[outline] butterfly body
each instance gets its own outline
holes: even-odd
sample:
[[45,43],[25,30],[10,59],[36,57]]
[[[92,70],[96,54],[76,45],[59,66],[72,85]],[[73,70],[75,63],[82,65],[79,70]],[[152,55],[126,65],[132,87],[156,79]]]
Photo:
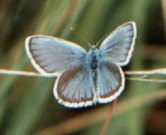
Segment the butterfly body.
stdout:
[[96,70],[98,66],[98,61],[99,63],[98,58],[99,60],[98,55],[98,49],[97,48],[94,48],[90,49],[90,50],[87,54],[87,59],[86,60],[87,62],[85,63],[88,63],[91,69],[92,70]]
[[48,76],[57,76],[54,87],[54,95],[58,102],[68,107],[76,108],[90,106],[97,103],[105,103],[110,102],[117,98],[120,95],[124,88],[125,82],[124,74],[120,66],[126,65],[129,61],[131,57],[133,50],[135,42],[136,34],[136,26],[134,22],[129,22],[122,25],[115,30],[104,39],[99,48],[96,48],[96,46],[92,46],[88,52],[84,49],[76,44],[62,39],[46,36],[39,35],[28,37],[26,40],[26,49],[27,53],[30,58],[32,63],[37,70],[42,74]]

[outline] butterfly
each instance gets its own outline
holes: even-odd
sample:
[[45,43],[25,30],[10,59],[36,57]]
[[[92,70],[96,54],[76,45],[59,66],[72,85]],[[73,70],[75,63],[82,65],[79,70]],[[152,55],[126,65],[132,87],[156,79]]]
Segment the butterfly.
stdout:
[[124,89],[125,83],[125,78],[121,66],[125,66],[129,61],[131,57],[134,48],[136,36],[136,26],[135,22],[128,22],[119,26],[102,41],[99,48],[95,45],[91,46],[88,52],[84,49],[75,43],[58,38],[47,36],[37,35],[31,36],[26,38],[25,45],[26,51],[30,59],[32,64],[40,74],[48,76],[57,76],[55,83],[53,92],[55,97],[59,103],[67,107],[76,108],[85,107],[90,106],[97,103],[105,103],[110,102],[114,100],[121,94]]

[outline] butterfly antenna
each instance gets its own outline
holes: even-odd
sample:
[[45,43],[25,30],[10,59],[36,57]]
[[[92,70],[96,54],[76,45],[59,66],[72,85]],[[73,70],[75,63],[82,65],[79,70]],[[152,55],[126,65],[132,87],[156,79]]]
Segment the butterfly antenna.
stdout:
[[72,27],[69,29],[73,31],[86,43],[86,45],[87,43],[89,47],[92,48],[92,46],[90,42],[87,41],[89,40],[87,40],[78,32]]
[[106,35],[104,36],[96,43],[95,47],[98,47],[98,44],[99,46],[108,35]]
[[98,45],[100,45],[103,40],[104,39],[100,39],[96,44],[95,46],[97,49]]

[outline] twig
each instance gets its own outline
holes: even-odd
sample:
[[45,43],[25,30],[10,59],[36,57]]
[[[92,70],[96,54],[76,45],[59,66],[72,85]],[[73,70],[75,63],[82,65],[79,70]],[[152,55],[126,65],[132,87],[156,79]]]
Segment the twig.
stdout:
[[[130,78],[128,77],[125,79],[137,81],[155,82],[159,82],[161,83],[166,82],[166,80],[162,79],[154,79],[144,78],[147,77],[150,75],[154,75],[158,74],[162,75],[166,75],[166,68],[158,68],[160,69],[147,70],[131,71],[126,71],[124,72],[126,76],[127,75],[138,75],[140,76],[141,74],[141,77],[130,77]],[[51,76],[43,75],[39,73],[27,71],[20,71],[12,70],[0,69],[0,74],[3,75],[11,75],[26,76],[41,77],[57,77],[55,76]]]
[[127,78],[125,79],[136,81],[149,82],[153,82],[162,83],[166,83],[166,80],[162,79],[152,79],[137,77],[139,78],[135,77],[129,77],[131,78]]
[[0,69],[0,74],[5,75],[12,75],[25,76],[32,76],[39,77],[43,77],[41,74],[33,72],[25,71],[20,71],[12,70]]
[[159,68],[157,69],[147,70],[133,71],[125,71],[125,74],[128,75],[153,75],[151,74],[155,75],[153,74],[159,74],[166,75],[166,68]]
[[111,105],[109,109],[110,109],[109,113],[106,118],[100,132],[100,135],[105,135],[105,133],[108,127],[113,114],[114,109],[116,104],[116,100],[114,101],[113,102]]
[[[145,70],[130,71],[125,71],[125,74],[128,75],[147,75],[158,74],[162,74],[166,75],[166,68],[158,68],[160,69]],[[39,73],[28,71],[20,71],[14,70],[0,69],[0,74],[11,75],[27,76],[36,76],[43,77],[47,77],[47,76],[39,74]]]

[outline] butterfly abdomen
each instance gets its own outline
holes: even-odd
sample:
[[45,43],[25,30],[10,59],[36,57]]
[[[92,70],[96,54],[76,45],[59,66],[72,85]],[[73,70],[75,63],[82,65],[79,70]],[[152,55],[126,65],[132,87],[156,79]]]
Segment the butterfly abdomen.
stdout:
[[95,103],[97,100],[97,96],[96,98],[97,94],[96,96],[97,90],[97,85],[98,75],[99,61],[99,56],[98,58],[99,53],[98,49],[94,48],[92,48],[88,53],[86,59],[86,64],[90,74],[90,79],[91,77],[90,81],[91,79],[93,83],[93,93],[95,98],[93,100]]

